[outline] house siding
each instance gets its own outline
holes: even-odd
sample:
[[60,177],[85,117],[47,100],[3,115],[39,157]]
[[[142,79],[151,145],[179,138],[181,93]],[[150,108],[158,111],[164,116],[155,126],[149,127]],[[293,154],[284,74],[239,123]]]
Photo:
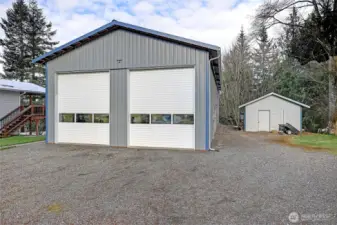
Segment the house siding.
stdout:
[[246,131],[250,131],[254,132],[259,130],[258,123],[258,110],[270,110],[270,130],[279,130],[279,124],[289,123],[295,127],[296,129],[301,130],[301,107],[295,104],[277,97],[273,96],[268,97],[263,99],[246,106],[245,110],[246,116],[245,127],[246,125]]
[[20,93],[18,92],[6,91],[0,90],[0,118],[2,118],[3,117],[16,108],[20,106]]
[[48,142],[55,142],[55,123],[56,119],[55,110],[55,98],[57,83],[57,73],[69,73],[91,71],[110,71],[111,96],[110,97],[111,104],[110,141],[112,146],[127,146],[127,79],[129,70],[142,69],[170,68],[185,67],[194,67],[196,72],[195,92],[195,100],[196,106],[195,110],[196,144],[195,142],[196,149],[205,149],[206,135],[206,90],[205,86],[206,78],[206,72],[209,55],[207,51],[197,49],[155,38],[120,29],[108,34],[48,62],[48,92],[47,96],[48,102]]

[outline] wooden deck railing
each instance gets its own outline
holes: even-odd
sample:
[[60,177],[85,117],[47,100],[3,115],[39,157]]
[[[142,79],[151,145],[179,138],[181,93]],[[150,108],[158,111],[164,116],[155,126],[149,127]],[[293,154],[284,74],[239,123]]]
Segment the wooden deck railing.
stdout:
[[20,106],[16,108],[10,112],[0,119],[0,128],[4,127],[5,125],[9,123],[21,113],[24,108],[24,106]]
[[7,136],[8,135],[12,132],[20,128],[28,121],[30,121],[35,118],[36,119],[40,119],[45,117],[45,106],[43,105],[30,105],[26,107],[22,106],[18,107],[0,119],[0,133],[3,137],[3,135]]

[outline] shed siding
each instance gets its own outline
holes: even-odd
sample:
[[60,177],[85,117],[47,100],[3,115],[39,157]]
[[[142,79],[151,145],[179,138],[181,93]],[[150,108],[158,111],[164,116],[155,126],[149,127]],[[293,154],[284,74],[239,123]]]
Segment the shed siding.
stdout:
[[274,96],[270,96],[259,101],[246,106],[246,131],[254,131],[252,132],[258,131],[258,110],[270,110],[270,130],[279,130],[279,124],[289,123],[299,130],[301,129],[301,107],[297,105],[284,100]]
[[3,117],[16,108],[20,106],[20,93],[18,92],[6,91],[0,90],[0,118],[2,118]]
[[195,67],[196,75],[196,112],[195,116],[196,124],[196,149],[205,149],[205,143],[206,109],[205,100],[206,96],[205,83],[206,66],[208,62],[209,54],[208,52],[150,37],[120,29],[106,35],[66,54],[48,62],[48,109],[48,142],[55,142],[55,101],[56,73],[66,73],[92,71],[103,71],[110,70],[111,78],[111,97],[111,145],[123,146],[127,146],[127,121],[125,117],[127,116],[127,74],[130,69],[151,68]]

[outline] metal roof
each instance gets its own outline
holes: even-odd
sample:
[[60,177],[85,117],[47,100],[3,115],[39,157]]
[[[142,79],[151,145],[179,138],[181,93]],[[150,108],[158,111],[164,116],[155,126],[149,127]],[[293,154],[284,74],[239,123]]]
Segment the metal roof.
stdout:
[[45,88],[42,87],[32,83],[15,81],[9,80],[0,79],[0,90],[3,90],[17,92],[24,92],[34,94],[45,94]]
[[239,106],[239,108],[241,108],[251,104],[259,101],[270,96],[274,96],[282,99],[287,101],[298,105],[306,108],[310,108],[311,107],[307,105],[294,100],[281,95],[277,94],[273,92],[272,92],[268,94],[256,99]]
[[[222,53],[220,47],[197,41],[177,36],[134,25],[125,23],[113,19],[113,21],[94,30],[71,41],[58,47],[53,50],[38,57],[31,62],[36,63],[41,63],[43,64],[78,47],[83,45],[104,35],[114,30],[123,29],[142,34],[158,38],[169,41],[188,46],[205,50],[210,52],[210,58],[216,57]],[[221,58],[217,59],[219,60],[212,61],[212,68],[214,72],[217,85],[218,89],[221,89]]]

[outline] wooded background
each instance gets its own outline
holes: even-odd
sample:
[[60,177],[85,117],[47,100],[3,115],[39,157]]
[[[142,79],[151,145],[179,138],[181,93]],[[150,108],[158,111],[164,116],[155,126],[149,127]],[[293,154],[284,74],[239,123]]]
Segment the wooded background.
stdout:
[[[271,92],[280,94],[311,106],[311,108],[303,111],[303,129],[316,133],[319,128],[332,127],[333,116],[336,111],[337,87],[337,12],[337,0],[310,0],[306,1],[283,0],[267,1],[259,7],[252,21],[252,30],[247,34],[242,27],[236,41],[225,52],[223,58],[224,69],[223,74],[223,91],[220,98],[220,122],[226,124],[239,125],[240,119],[238,106],[242,104]],[[277,28],[279,34],[272,38],[268,37],[268,29]],[[285,13],[289,15],[281,21],[279,14],[284,15]]]

